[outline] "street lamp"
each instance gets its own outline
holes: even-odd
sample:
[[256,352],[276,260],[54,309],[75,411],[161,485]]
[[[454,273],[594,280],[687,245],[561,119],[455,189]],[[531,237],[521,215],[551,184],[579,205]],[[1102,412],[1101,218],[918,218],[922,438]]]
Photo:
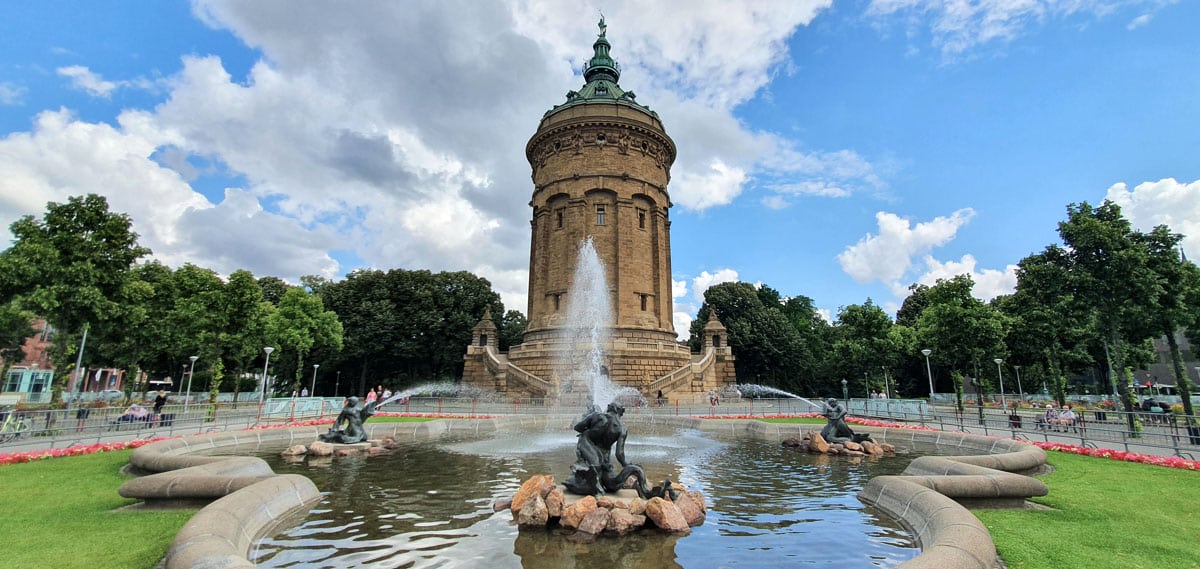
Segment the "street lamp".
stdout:
[[992,361],[997,364],[1000,386],[1000,392],[1002,407],[1007,407],[1006,402],[1004,391],[1003,377],[1002,372],[1001,364],[1003,363],[1003,359],[997,358]]
[[187,413],[190,400],[190,390],[194,373],[194,366],[198,356],[194,355],[189,357],[191,361],[190,369],[188,373],[188,377],[187,394],[185,398],[185,407],[184,412],[185,418]]
[[267,377],[270,354],[274,351],[274,347],[263,347],[266,354],[264,365],[264,369],[261,383],[260,400],[260,406],[263,404],[265,395],[268,388],[268,375]]
[[925,356],[927,367],[927,375],[929,383],[930,397],[930,405],[934,405],[934,386],[933,384],[929,357],[932,352],[932,349],[924,349],[920,351]]
[[315,381],[317,373],[317,369],[319,368],[320,364],[313,364],[313,375],[309,393],[310,396],[315,396]]
[[334,397],[336,398],[338,394],[338,389],[340,385],[340,370],[338,370],[336,375],[335,390]]
[[880,366],[883,372],[883,376],[885,384],[885,392],[886,398],[891,398],[892,394],[889,385],[887,370],[887,366]]
[[1024,401],[1024,396],[1023,387],[1022,387],[1019,373],[1020,365],[1013,365],[1014,369],[1016,370],[1016,374],[1018,383],[1018,388],[1021,400]]
[[847,380],[843,379],[841,383],[843,390],[843,399],[848,402],[848,384]]

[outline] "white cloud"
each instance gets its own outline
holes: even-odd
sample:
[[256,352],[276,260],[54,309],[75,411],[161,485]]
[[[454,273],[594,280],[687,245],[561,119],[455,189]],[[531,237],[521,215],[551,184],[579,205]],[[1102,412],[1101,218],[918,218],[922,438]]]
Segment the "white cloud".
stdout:
[[1018,267],[1014,265],[1007,265],[1003,271],[988,269],[976,270],[977,261],[972,255],[966,254],[958,261],[941,262],[931,256],[925,256],[926,272],[918,278],[917,283],[932,286],[940,279],[948,280],[960,275],[967,275],[971,277],[974,283],[972,291],[973,296],[985,302],[998,296],[1014,293],[1017,283],[1016,271]]
[[20,104],[27,90],[23,87],[7,82],[0,82],[0,105],[13,106]]
[[702,210],[710,207],[728,204],[741,193],[743,184],[746,179],[746,172],[740,168],[728,166],[719,160],[713,160],[707,172],[687,171],[674,177],[671,189],[673,201],[683,207],[695,210]]
[[890,25],[897,16],[907,24],[911,36],[915,29],[928,26],[933,45],[945,56],[952,58],[988,44],[1008,42],[1025,34],[1028,29],[1038,26],[1053,18],[1063,19],[1078,16],[1101,19],[1127,7],[1145,7],[1150,10],[1136,18],[1130,25],[1135,27],[1150,19],[1152,12],[1174,0],[897,0],[873,0],[865,12],[882,26]]
[[726,282],[734,282],[738,281],[738,274],[736,270],[726,268],[717,270],[714,274],[704,270],[699,276],[692,278],[693,299],[699,304],[704,302],[704,294],[708,288],[714,285]]
[[1184,235],[1182,246],[1192,259],[1200,259],[1200,180],[1189,182],[1180,182],[1171,177],[1152,182],[1143,182],[1130,190],[1125,183],[1115,184],[1107,189],[1106,197],[1121,207],[1124,215],[1136,230],[1148,231],[1159,225],[1166,225],[1174,232]]
[[1149,23],[1152,18],[1152,14],[1141,14],[1130,21],[1126,26],[1126,30],[1133,30],[1141,27]]
[[61,67],[57,69],[58,75],[70,78],[72,85],[76,88],[87,92],[92,95],[107,98],[118,88],[118,84],[110,81],[105,81],[97,74],[89,70],[87,67],[76,65],[74,66]]
[[928,222],[921,222],[913,226],[909,220],[888,212],[879,212],[875,215],[880,232],[876,235],[868,234],[846,249],[836,257],[843,270],[861,284],[876,280],[886,283],[896,282],[908,272],[914,256],[923,254],[950,241],[956,236],[958,229],[970,221],[974,214],[973,209],[965,208],[956,211],[948,217],[940,216]]
[[676,280],[672,279],[672,297],[675,299],[686,297],[688,288],[686,280]]
[[[65,111],[46,111],[32,132],[12,134],[0,141],[1,184],[26,189],[0,193],[0,223],[43,210],[45,201],[90,191],[107,194],[114,209],[131,214],[145,244],[170,263],[192,262],[226,272],[240,267],[293,280],[306,272],[327,275],[341,269],[328,251],[341,248],[373,267],[422,267],[434,270],[472,270],[492,279],[508,306],[526,310],[529,170],[521,151],[539,117],[581,82],[578,65],[591,54],[596,14],[591,5],[527,0],[429,3],[278,4],[196,0],[192,12],[213,28],[224,30],[264,55],[244,76],[233,77],[219,57],[201,53],[184,57],[181,71],[160,81],[108,80],[81,64],[56,70],[77,88],[103,98],[126,88],[158,87],[166,99],[155,108],[125,111],[117,125],[80,121]],[[789,197],[873,188],[871,165],[851,151],[797,151],[798,143],[775,134],[752,131],[732,114],[737,105],[764,94],[773,75],[790,68],[787,39],[832,5],[831,0],[772,0],[737,7],[713,1],[644,3],[627,0],[605,5],[613,54],[623,65],[621,84],[662,115],[681,152],[673,168],[672,197],[679,206],[698,210],[730,203],[758,180]],[[201,194],[214,170],[236,187]],[[20,90],[5,83],[0,100],[18,100]]]

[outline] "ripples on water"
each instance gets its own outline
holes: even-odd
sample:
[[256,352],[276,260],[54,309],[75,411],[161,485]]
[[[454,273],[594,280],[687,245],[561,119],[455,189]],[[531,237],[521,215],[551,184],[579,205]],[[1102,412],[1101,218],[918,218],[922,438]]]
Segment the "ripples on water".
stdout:
[[652,482],[669,477],[704,493],[709,504],[707,521],[686,536],[668,536],[649,530],[617,538],[601,538],[592,543],[576,543],[567,530],[518,532],[508,511],[491,512],[494,499],[510,495],[532,474],[551,473],[564,480],[574,459],[574,432],[566,430],[556,432],[508,434],[496,439],[455,440],[407,444],[402,450],[378,456],[288,462],[276,456],[265,457],[279,473],[298,473],[311,477],[325,495],[303,524],[259,543],[252,559],[261,567],[361,567],[384,568],[515,567],[530,569],[572,567],[687,568],[824,566],[844,568],[889,567],[917,555],[913,539],[892,520],[861,504],[855,496],[870,476],[901,472],[909,458],[862,460],[806,454],[763,440],[714,440],[694,431],[633,435],[626,447],[627,459],[642,464]]

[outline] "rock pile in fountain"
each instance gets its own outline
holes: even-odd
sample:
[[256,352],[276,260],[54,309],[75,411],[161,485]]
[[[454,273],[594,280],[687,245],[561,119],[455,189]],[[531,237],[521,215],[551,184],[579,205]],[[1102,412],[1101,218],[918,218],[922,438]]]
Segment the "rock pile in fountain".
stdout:
[[632,488],[600,496],[579,496],[571,494],[549,474],[536,475],[525,481],[511,499],[497,501],[494,506],[495,511],[510,509],[515,522],[522,528],[546,529],[556,527],[570,528],[586,537],[606,535],[617,536],[648,527],[672,533],[689,533],[691,527],[701,525],[706,517],[707,508],[703,493],[674,485],[679,491],[674,501],[666,497],[640,498]]
[[865,456],[895,456],[895,450],[894,445],[866,440],[860,442],[848,441],[834,443],[828,442],[818,431],[807,431],[800,437],[792,437],[784,440],[782,444],[789,447],[798,448],[809,452],[822,454],[854,456],[860,457]]

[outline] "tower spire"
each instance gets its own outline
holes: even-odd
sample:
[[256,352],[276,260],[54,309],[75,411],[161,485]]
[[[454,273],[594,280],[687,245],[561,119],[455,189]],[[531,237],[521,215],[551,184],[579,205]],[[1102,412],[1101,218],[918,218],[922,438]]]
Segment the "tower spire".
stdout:
[[585,81],[590,82],[599,79],[606,79],[614,83],[618,81],[620,74],[619,64],[608,54],[611,47],[606,37],[607,26],[602,14],[598,26],[600,31],[596,40],[593,45],[594,55],[588,62],[584,70]]

